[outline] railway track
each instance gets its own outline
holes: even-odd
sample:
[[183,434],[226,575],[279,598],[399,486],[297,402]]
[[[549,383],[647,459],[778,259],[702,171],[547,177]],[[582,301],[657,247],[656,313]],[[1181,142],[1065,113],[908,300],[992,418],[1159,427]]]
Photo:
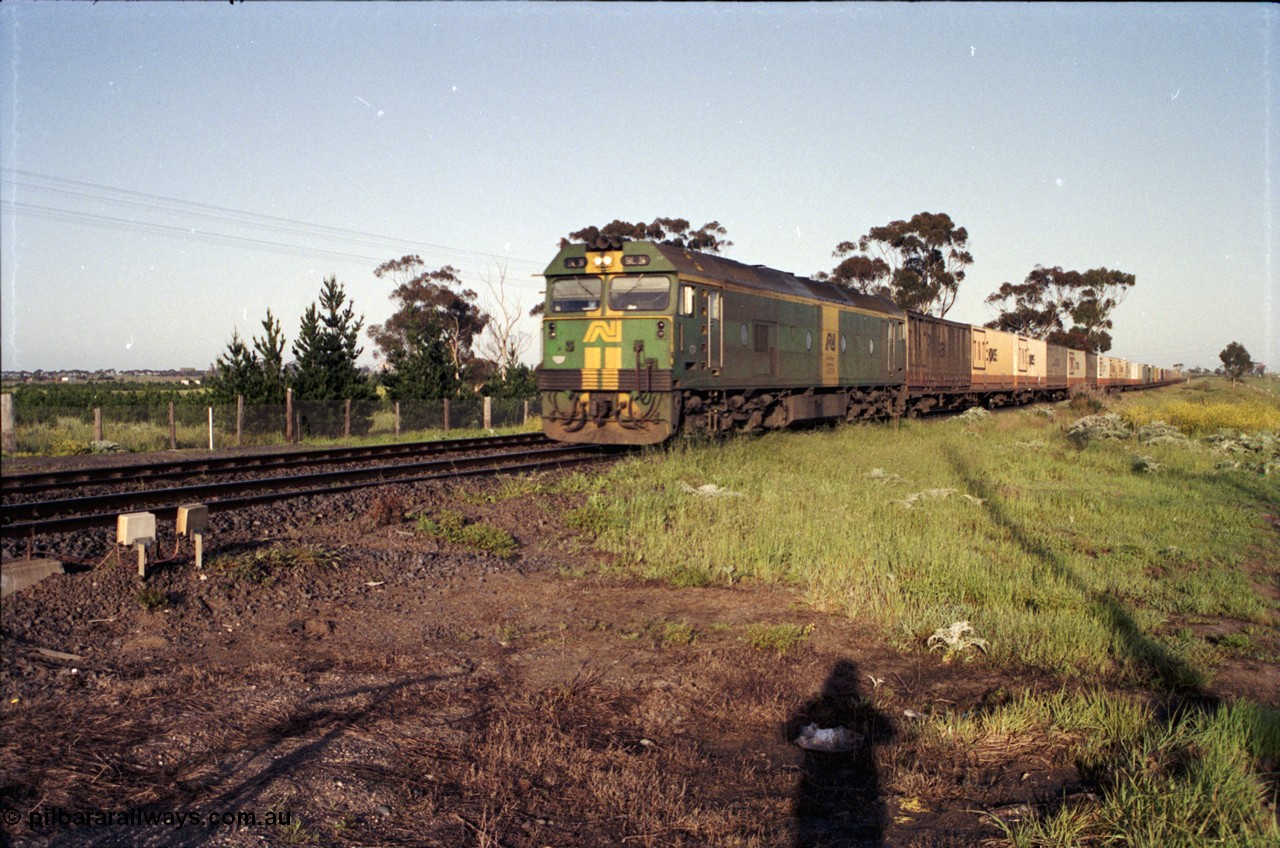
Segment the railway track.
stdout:
[[[595,461],[623,451],[596,446],[560,445],[533,433],[522,436],[389,446],[384,450],[362,448],[296,452],[256,457],[264,461],[248,467],[242,458],[198,460],[159,464],[148,469],[118,466],[43,474],[6,475],[3,482],[6,499],[12,494],[10,479],[23,478],[25,494],[101,484],[112,486],[112,491],[94,494],[0,504],[0,537],[11,538],[112,526],[121,512],[153,511],[159,520],[172,520],[181,504],[204,503],[211,513],[303,496],[329,494],[385,485],[560,468]],[[345,467],[295,474],[274,474],[246,479],[208,480],[207,475],[309,468],[342,462]],[[203,478],[192,484],[158,488],[148,485],[158,480]]]
[[1,478],[5,499],[24,498],[40,493],[91,486],[146,485],[155,481],[251,474],[302,467],[360,463],[454,454],[467,451],[544,446],[556,444],[539,433],[526,433],[516,435],[419,442],[360,447],[295,450],[163,461],[145,464],[123,464],[6,474]]

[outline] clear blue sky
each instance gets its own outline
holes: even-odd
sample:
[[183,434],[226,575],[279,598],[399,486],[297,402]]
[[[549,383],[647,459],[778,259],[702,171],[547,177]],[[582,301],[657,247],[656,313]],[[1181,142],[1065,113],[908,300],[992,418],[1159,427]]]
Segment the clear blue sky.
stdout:
[[968,230],[975,260],[949,317],[980,324],[994,316],[982,299],[1005,281],[1020,281],[1038,263],[1082,270],[1103,265],[1136,274],[1137,286],[1115,313],[1114,354],[1156,364],[1218,365],[1217,353],[1233,339],[1280,370],[1276,214],[1280,9],[1266,5],[687,4],[499,3],[381,4],[19,3],[0,5],[0,163],[4,167],[0,231],[0,334],[4,369],[207,367],[236,330],[251,337],[268,308],[282,319],[289,341],[326,275],[336,274],[370,324],[390,315],[389,287],[371,273],[383,260],[418,252],[431,267],[452,263],[478,289],[502,267],[525,312],[540,298],[540,277],[561,236],[588,224],[669,216],[724,223],[734,244],[728,256],[806,274],[830,268],[835,244],[919,211],[945,212]]

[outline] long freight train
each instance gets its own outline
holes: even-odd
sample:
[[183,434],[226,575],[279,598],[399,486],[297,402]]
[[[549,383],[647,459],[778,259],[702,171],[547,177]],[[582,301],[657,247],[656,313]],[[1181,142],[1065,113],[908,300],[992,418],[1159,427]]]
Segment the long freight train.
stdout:
[[800,422],[910,415],[928,411],[1063,399],[1076,385],[1089,384],[1108,390],[1146,388],[1180,381],[1182,373],[1049,344],[1045,341],[902,310],[891,301],[764,267],[652,242],[600,239],[564,247],[546,270],[547,290],[542,336],[543,358],[538,375],[544,433],[556,440],[608,444],[655,444],[683,429],[716,432],[786,427]]

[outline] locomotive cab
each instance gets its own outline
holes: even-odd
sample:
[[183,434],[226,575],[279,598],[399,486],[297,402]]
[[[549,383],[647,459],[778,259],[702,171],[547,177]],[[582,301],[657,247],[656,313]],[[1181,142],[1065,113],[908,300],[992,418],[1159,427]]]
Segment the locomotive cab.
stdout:
[[678,286],[676,269],[649,243],[602,239],[591,245],[567,245],[546,270],[547,290],[542,335],[543,358],[538,377],[544,433],[559,440],[607,444],[654,444],[669,438],[678,424],[672,398],[672,345]]

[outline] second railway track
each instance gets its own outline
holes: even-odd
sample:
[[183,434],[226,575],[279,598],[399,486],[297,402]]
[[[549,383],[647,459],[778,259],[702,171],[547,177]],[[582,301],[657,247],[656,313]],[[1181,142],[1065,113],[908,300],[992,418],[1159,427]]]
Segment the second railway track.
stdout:
[[1,479],[5,501],[61,490],[94,486],[146,485],[157,481],[253,474],[312,466],[343,465],[455,454],[464,452],[527,447],[548,446],[554,443],[538,432],[512,435],[367,446],[240,453],[233,456],[196,457],[153,462],[90,466],[3,474]]
[[[490,474],[524,472],[570,466],[614,456],[620,451],[591,446],[558,446],[533,433],[521,436],[388,446],[386,450],[338,449],[258,456],[258,463],[245,463],[243,457],[164,463],[139,476],[117,466],[95,476],[89,468],[48,474],[6,475],[4,479],[5,502],[0,508],[0,536],[8,538],[110,526],[120,512],[146,510],[166,521],[181,505],[200,501],[216,512],[288,498],[344,492],[367,487]],[[89,486],[109,486],[113,491],[51,499],[9,501],[16,490],[29,498],[37,492],[83,488]],[[261,476],[259,472],[322,466],[342,462],[343,468],[287,475]],[[188,484],[161,488],[147,485],[163,479],[196,480]],[[219,474],[256,475],[245,479],[212,481],[206,478],[214,471]],[[11,481],[24,478],[31,484],[25,488],[11,488]]]

